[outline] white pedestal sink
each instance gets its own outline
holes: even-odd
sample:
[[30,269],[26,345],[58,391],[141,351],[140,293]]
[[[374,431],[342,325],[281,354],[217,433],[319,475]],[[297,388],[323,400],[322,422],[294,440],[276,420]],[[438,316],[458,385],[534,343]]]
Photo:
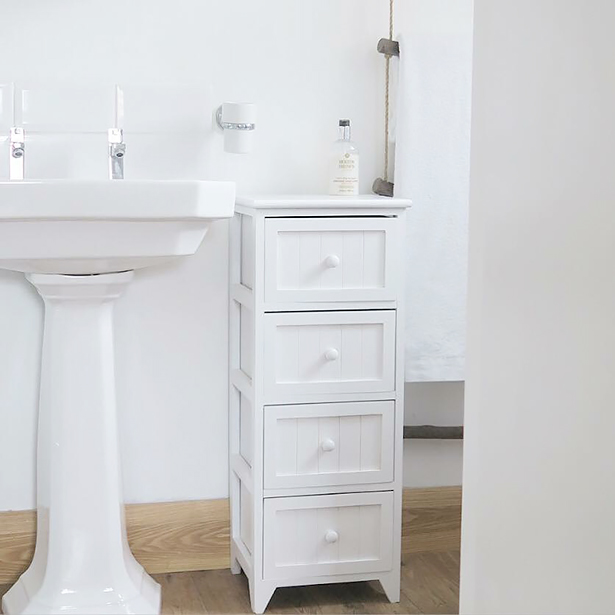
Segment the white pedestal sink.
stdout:
[[170,181],[60,181],[0,182],[0,268],[23,271],[45,301],[45,319],[39,417],[37,499],[38,514],[36,551],[31,566],[4,597],[1,605],[6,615],[160,613],[160,587],[135,560],[128,546],[124,522],[116,414],[113,329],[113,303],[133,277],[133,270],[195,253],[213,220],[233,216],[235,185],[228,182]]

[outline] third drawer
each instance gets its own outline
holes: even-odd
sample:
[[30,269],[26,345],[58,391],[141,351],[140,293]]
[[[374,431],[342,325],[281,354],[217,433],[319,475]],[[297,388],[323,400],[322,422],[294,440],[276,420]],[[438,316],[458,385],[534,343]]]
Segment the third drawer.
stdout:
[[266,408],[264,417],[265,445],[264,485],[266,489],[332,486],[389,482],[393,480],[395,403],[391,401],[357,402],[272,406]]

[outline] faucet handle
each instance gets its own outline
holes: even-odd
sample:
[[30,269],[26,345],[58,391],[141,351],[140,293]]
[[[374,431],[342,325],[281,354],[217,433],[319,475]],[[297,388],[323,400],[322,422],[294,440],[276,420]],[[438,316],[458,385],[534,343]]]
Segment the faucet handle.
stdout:
[[122,158],[126,150],[126,146],[124,142],[123,131],[121,128],[113,128],[108,130],[108,138],[110,149],[110,155],[117,158]]
[[109,144],[118,144],[123,143],[123,129],[119,128],[112,128],[108,130],[108,138]]

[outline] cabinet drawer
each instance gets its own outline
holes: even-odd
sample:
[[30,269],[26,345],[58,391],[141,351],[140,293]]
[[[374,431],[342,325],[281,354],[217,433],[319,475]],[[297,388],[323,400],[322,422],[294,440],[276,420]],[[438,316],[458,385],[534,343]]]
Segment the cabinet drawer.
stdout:
[[302,395],[393,391],[395,382],[395,311],[374,311],[271,313],[264,315],[265,348],[264,362],[265,396],[269,401]]
[[396,219],[383,217],[363,218],[270,218],[266,220],[265,233],[265,299],[267,303],[395,300],[397,293],[396,285],[399,266],[395,258],[398,228]]
[[282,488],[356,484],[393,481],[394,441],[394,419],[395,405],[393,401],[328,404],[315,404],[266,407],[264,420],[265,442],[264,488]]
[[393,517],[393,492],[372,492],[368,493],[267,499],[264,503],[264,575],[266,579],[281,579],[371,572],[391,570],[392,565]]

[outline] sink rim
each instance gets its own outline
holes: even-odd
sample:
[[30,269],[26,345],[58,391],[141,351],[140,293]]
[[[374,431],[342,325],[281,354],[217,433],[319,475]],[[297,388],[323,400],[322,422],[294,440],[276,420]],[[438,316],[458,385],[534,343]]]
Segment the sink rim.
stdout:
[[134,220],[144,221],[193,220],[213,220],[233,217],[236,189],[235,181],[187,179],[136,179],[120,180],[98,179],[26,179],[26,180],[0,180],[0,224],[12,221],[44,221],[81,220],[85,221]]

